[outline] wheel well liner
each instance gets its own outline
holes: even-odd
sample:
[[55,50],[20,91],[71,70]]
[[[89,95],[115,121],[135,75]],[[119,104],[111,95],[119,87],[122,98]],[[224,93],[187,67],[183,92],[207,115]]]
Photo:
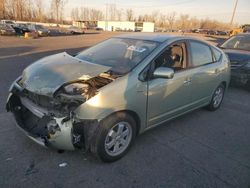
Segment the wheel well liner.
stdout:
[[136,122],[136,135],[138,135],[140,131],[141,125],[141,121],[137,113],[131,110],[119,110],[121,111],[116,111],[112,113],[102,120],[102,121],[111,116],[118,113],[126,113],[133,117]]
[[227,85],[226,81],[224,81],[220,83],[223,84],[226,89]]

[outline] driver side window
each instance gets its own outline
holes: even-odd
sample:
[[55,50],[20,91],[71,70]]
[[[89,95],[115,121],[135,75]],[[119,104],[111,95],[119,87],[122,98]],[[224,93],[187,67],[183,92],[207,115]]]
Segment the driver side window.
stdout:
[[175,43],[167,47],[167,49],[162,52],[159,57],[155,60],[155,69],[159,67],[166,67],[174,69],[175,72],[186,68],[186,63],[187,59],[186,54],[186,46],[184,42],[179,42],[181,43]]

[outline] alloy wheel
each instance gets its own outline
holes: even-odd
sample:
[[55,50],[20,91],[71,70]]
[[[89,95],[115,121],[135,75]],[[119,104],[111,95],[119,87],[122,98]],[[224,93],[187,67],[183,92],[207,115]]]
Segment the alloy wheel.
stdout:
[[105,151],[111,156],[116,156],[120,154],[126,150],[130,143],[132,138],[132,129],[131,125],[127,122],[118,122],[120,123],[115,124],[109,131],[106,137],[105,142]]

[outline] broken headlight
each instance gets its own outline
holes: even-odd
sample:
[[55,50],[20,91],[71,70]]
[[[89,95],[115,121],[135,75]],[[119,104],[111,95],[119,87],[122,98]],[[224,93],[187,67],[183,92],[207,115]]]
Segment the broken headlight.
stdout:
[[83,83],[72,83],[74,84],[70,84],[64,87],[65,92],[66,94],[75,95],[80,95],[84,93],[88,93],[89,89],[89,84]]
[[64,87],[64,91],[61,95],[62,97],[62,95],[67,98],[72,98],[77,99],[77,98],[81,100],[81,101],[84,100],[84,101],[87,100],[92,97],[96,94],[96,88],[92,87],[92,85],[86,82],[84,83],[74,83],[67,85]]

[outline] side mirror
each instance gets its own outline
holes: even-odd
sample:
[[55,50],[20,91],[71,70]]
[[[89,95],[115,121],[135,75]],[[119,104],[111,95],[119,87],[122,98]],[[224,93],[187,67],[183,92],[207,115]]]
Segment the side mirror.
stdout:
[[153,77],[156,78],[164,78],[169,79],[173,78],[174,74],[174,70],[170,68],[164,67],[158,67],[153,73]]

